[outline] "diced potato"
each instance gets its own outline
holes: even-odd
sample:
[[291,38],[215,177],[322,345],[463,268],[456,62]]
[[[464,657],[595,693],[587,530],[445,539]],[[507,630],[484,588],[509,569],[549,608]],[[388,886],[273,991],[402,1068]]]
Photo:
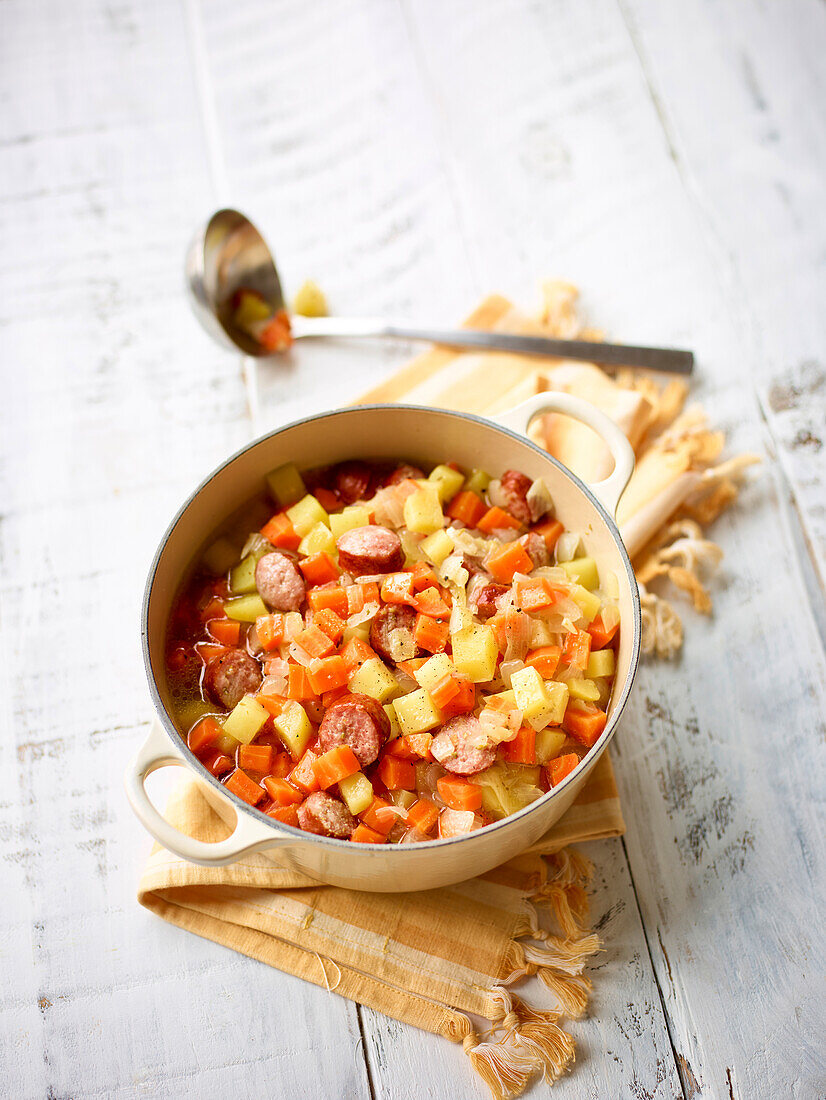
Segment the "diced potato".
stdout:
[[548,646],[553,644],[554,638],[549,625],[543,620],[537,618],[531,617],[530,624],[530,649],[534,649]]
[[392,802],[397,806],[406,810],[417,801],[417,795],[414,791],[403,790],[394,790],[389,792]]
[[[527,667],[512,674],[511,681],[517,703],[523,714],[524,721],[535,730],[540,730],[550,724],[560,724],[568,697],[568,689],[565,684],[553,681],[544,681],[535,668]],[[565,697],[561,707],[559,699],[562,693]]]
[[599,584],[599,576],[596,561],[591,557],[584,557],[560,563],[561,567],[568,575],[572,579],[587,589],[592,590],[597,588]]
[[428,481],[436,484],[441,503],[449,502],[463,486],[465,479],[464,474],[446,465],[439,465],[434,468],[429,475]]
[[359,527],[367,526],[370,521],[370,511],[364,506],[352,505],[344,508],[341,512],[333,513],[329,516],[329,525],[335,540],[347,531]]
[[371,622],[364,622],[353,626],[349,625],[345,626],[343,634],[342,641],[345,643],[355,637],[369,644]]
[[430,695],[423,687],[393,701],[393,705],[402,734],[407,736],[428,731],[442,724],[442,718]]
[[452,636],[453,661],[457,670],[468,677],[472,681],[478,683],[490,680],[495,676],[498,647],[493,629],[487,626],[477,624]]
[[568,681],[568,686],[570,698],[595,703],[599,700],[600,694],[599,687],[591,679],[578,678],[574,678]]
[[484,494],[492,478],[484,471],[480,469],[473,469],[465,482],[464,486],[465,490],[472,491],[480,495]]
[[539,731],[536,736],[535,749],[537,762],[542,765],[546,764],[558,755],[566,740],[566,734],[558,729],[546,728]]
[[395,709],[392,703],[382,705],[390,723],[391,731],[388,741],[394,740],[401,735],[401,731],[396,714]]
[[349,691],[367,695],[383,703],[389,700],[400,690],[398,683],[393,675],[380,658],[376,657],[367,660],[355,671],[349,682]]
[[438,567],[454,551],[454,544],[443,528],[429,535],[421,543],[419,548],[430,562]]
[[306,492],[306,488],[300,473],[294,463],[287,463],[274,470],[265,477],[271,495],[278,505],[283,508],[293,504],[304,496]]
[[303,754],[313,734],[313,727],[306,712],[301,704],[295,701],[291,701],[285,706],[280,715],[274,718],[273,723],[277,733],[294,760],[298,760]]
[[450,658],[444,653],[438,653],[429,658],[415,673],[415,677],[420,686],[430,691],[445,676],[455,673],[456,669]]
[[355,816],[361,813],[369,807],[375,797],[372,785],[367,777],[360,771],[338,782],[339,790],[343,799],[351,813]]
[[616,573],[612,570],[599,566],[600,586],[605,596],[610,600],[619,600],[620,596],[619,582]]
[[235,546],[226,538],[220,538],[205,550],[201,558],[209,571],[217,575],[224,574],[237,560],[238,552]]
[[244,595],[225,601],[224,609],[227,616],[237,621],[253,622],[261,616],[269,614],[268,609],[259,595],[257,593]]
[[404,521],[409,530],[415,533],[430,534],[442,529],[444,525],[444,518],[438,491],[436,486],[425,485],[406,498],[404,505]]
[[590,623],[597,615],[602,605],[598,596],[581,585],[576,583],[571,590],[571,597],[579,606],[587,623]]
[[306,536],[318,522],[329,526],[329,517],[326,511],[314,496],[309,493],[287,510],[287,514],[296,532],[302,537]]
[[335,557],[337,553],[335,538],[329,527],[319,521],[302,539],[298,547],[299,553],[306,555],[318,553],[323,551]]
[[601,677],[610,677],[614,675],[615,671],[615,655],[613,649],[604,649],[591,652],[586,670],[586,676],[590,679],[595,679]]
[[293,298],[293,312],[301,316],[310,317],[322,317],[327,316],[327,303],[324,293],[314,280],[306,279]]
[[225,719],[222,725],[226,734],[245,744],[249,744],[268,719],[269,713],[253,696],[247,695],[242,698],[229,715]]
[[233,595],[238,595],[256,592],[255,571],[258,559],[251,553],[235,566],[230,573],[230,589]]

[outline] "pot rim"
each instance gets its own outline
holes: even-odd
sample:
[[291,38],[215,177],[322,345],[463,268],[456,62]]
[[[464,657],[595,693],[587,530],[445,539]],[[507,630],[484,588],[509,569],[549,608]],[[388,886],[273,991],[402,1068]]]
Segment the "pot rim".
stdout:
[[[434,416],[449,416],[469,421],[488,430],[499,432],[531,448],[544,459],[556,466],[593,505],[610,532],[622,558],[631,592],[633,609],[633,628],[631,665],[613,715],[602,734],[583,760],[590,771],[603,753],[614,734],[630,695],[639,666],[641,638],[641,605],[635,574],[615,521],[589,486],[563,464],[528,437],[486,417],[454,410],[402,403],[387,403],[349,406],[300,418],[257,437],[237,450],[212,470],[186,498],[167,527],[153,556],[144,590],[141,614],[141,647],[150,694],[156,713],[173,745],[202,781],[206,780],[222,796],[233,804],[237,813],[244,812],[260,823],[267,823],[266,817],[221,784],[197,758],[172,722],[163,703],[152,669],[149,648],[149,610],[157,569],[169,538],[192,503],[211,482],[240,457],[263,442],[287,431],[320,420],[359,413],[402,409]],[[581,777],[576,768],[560,784],[517,812],[470,833],[409,844],[359,844],[358,850],[406,852],[437,849],[494,832],[526,816],[563,792],[572,781]],[[310,833],[297,827],[278,822],[270,824],[274,834],[293,837],[296,842],[322,843],[340,851],[349,849],[352,841]]]

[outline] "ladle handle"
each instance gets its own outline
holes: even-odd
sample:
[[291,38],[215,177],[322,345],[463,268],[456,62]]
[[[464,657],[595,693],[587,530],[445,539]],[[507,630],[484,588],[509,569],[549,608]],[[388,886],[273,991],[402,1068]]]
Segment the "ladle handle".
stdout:
[[422,341],[458,348],[497,350],[529,355],[590,361],[612,366],[628,366],[679,374],[691,374],[694,363],[693,353],[687,350],[645,347],[559,339],[466,329],[430,329],[389,322],[376,318],[351,318],[333,317],[311,318],[296,316],[291,319],[295,339],[340,337],[344,338],[380,337]]

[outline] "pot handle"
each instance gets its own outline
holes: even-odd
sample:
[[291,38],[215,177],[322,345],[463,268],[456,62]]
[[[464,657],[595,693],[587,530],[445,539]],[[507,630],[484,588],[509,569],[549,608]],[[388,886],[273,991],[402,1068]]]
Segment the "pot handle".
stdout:
[[145,787],[146,778],[155,770],[170,765],[188,767],[188,762],[176,752],[158,719],[152,722],[147,739],[127,769],[125,780],[127,796],[134,811],[144,826],[161,845],[174,854],[190,862],[206,866],[220,866],[234,862],[247,855],[264,848],[279,847],[292,842],[292,838],[281,833],[271,824],[256,820],[250,815],[236,811],[236,822],[234,830],[228,838],[216,843],[203,842],[185,835],[166,821],[148,797]]
[[514,408],[490,418],[505,427],[520,434],[527,434],[530,425],[537,416],[553,412],[569,416],[585,424],[597,433],[609,449],[614,460],[614,469],[608,477],[589,486],[611,516],[615,517],[619,502],[633,473],[635,462],[634,451],[624,433],[607,415],[590,403],[580,398],[560,392],[545,392],[534,395]]

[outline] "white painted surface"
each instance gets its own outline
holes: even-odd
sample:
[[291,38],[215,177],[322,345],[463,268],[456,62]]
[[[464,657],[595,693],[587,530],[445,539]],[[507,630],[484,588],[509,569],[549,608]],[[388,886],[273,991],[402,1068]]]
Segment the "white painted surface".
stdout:
[[[645,668],[615,756],[629,830],[626,840],[590,846],[599,871],[594,906],[605,936],[591,1018],[572,1026],[581,1044],[575,1071],[555,1088],[559,1097],[812,1098],[824,1095],[824,731],[823,577],[826,541],[823,477],[826,116],[826,9],[815,1],[661,4],[648,0],[327,2],[43,3],[8,0],[0,8],[0,354],[5,385],[0,442],[0,769],[0,835],[4,888],[0,941],[0,1032],[6,1093],[13,1097],[486,1096],[459,1049],[166,926],[137,908],[133,892],[148,843],[121,797],[121,773],[148,716],[136,631],[143,574],[168,516],[196,479],[252,432],[240,364],[211,346],[188,315],[179,280],[183,250],[195,220],[226,199],[251,212],[274,242],[287,286],[314,274],[341,312],[384,311],[450,323],[493,288],[529,304],[540,275],[560,275],[581,284],[591,316],[619,339],[692,345],[700,357],[696,392],[739,449],[768,448],[766,472],[715,531],[727,553],[712,621],[688,620],[686,652],[678,665]],[[304,347],[288,365],[259,371],[260,427],[345,401],[403,361],[403,347]]]

